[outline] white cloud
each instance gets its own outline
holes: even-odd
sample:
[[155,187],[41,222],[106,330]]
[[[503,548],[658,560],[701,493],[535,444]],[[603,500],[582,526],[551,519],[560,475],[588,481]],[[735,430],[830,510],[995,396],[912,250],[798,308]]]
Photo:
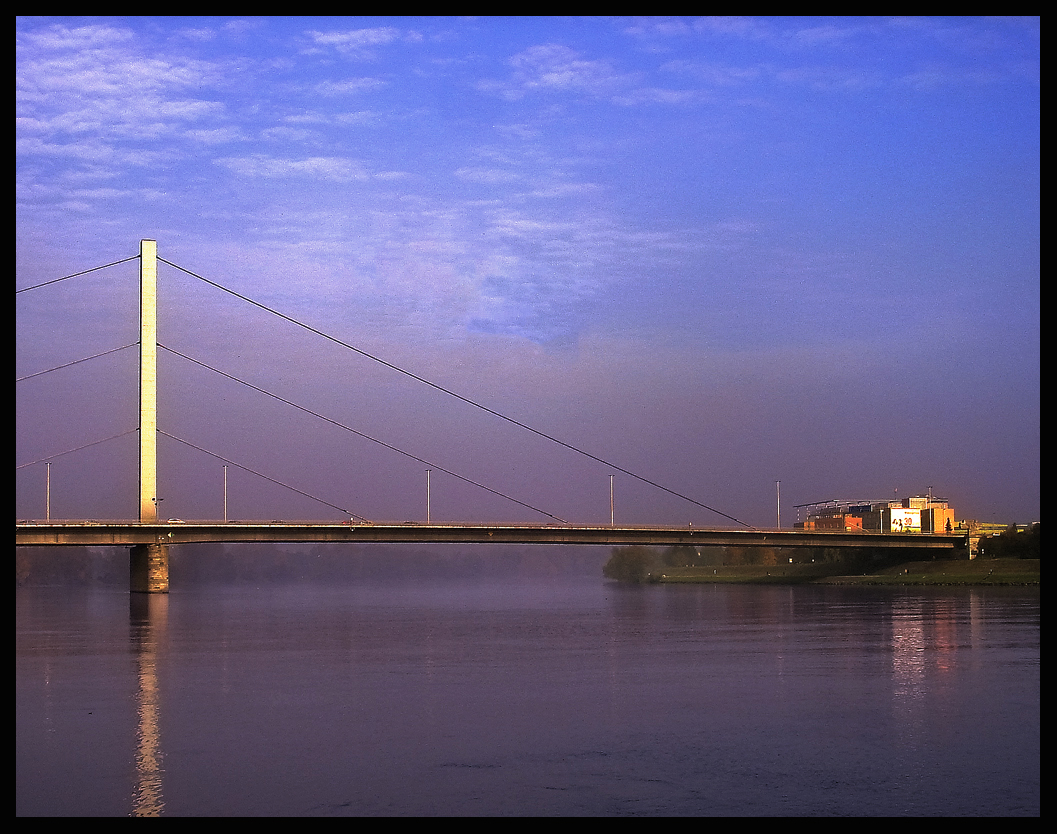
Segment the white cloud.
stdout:
[[297,142],[303,142],[317,135],[311,130],[299,128],[283,126],[268,128],[261,132],[262,138],[272,141],[277,141],[286,143]]
[[190,129],[183,133],[188,139],[208,145],[214,145],[225,144],[245,138],[241,130],[236,127],[229,126],[207,129]]
[[[530,94],[547,92],[589,96],[624,106],[651,104],[684,105],[700,100],[699,91],[667,88],[646,82],[643,73],[620,71],[610,60],[585,58],[577,51],[559,44],[545,44],[528,48],[510,58],[508,63],[514,70],[507,80],[485,80],[478,83],[479,90],[499,95],[511,101],[519,100]],[[519,130],[524,135],[531,135],[530,128],[521,125],[504,127],[506,132],[513,135]]]
[[390,43],[400,38],[400,31],[392,27],[378,27],[336,32],[311,31],[307,33],[317,44],[336,47],[340,49],[352,49]]
[[497,168],[464,167],[456,170],[455,175],[461,179],[484,184],[503,184],[515,182],[521,179],[520,175],[511,171]]
[[508,99],[517,99],[532,91],[557,91],[578,92],[604,97],[628,86],[632,78],[615,70],[608,61],[586,59],[573,49],[557,44],[546,44],[531,47],[513,56],[508,62],[515,72],[507,81],[485,81],[478,85],[481,90],[498,93]]
[[613,103],[628,106],[647,104],[681,105],[695,103],[702,100],[700,92],[693,90],[678,90],[656,87],[642,87],[612,97]]
[[16,111],[20,135],[36,135],[50,143],[76,144],[89,136],[103,137],[106,141],[141,140],[162,136],[171,137],[193,124],[198,131],[203,121],[220,116],[225,108],[218,102],[198,95],[198,91],[220,76],[219,68],[210,62],[176,56],[159,57],[145,53],[129,31],[107,26],[88,26],[71,29],[60,25],[18,32],[16,43]]
[[253,154],[248,156],[238,157],[228,157],[217,159],[215,163],[233,171],[242,176],[271,178],[288,177],[303,177],[341,182],[363,181],[369,178],[369,174],[361,161],[338,157],[311,157],[299,159],[293,159],[274,157],[263,154]]
[[385,82],[380,79],[366,77],[333,81],[328,80],[316,85],[314,89],[317,94],[328,97],[350,95],[384,86]]
[[375,48],[401,42],[414,43],[423,40],[419,32],[398,29],[394,27],[375,27],[341,31],[325,31],[313,30],[306,33],[317,47],[330,48],[347,57],[365,59],[373,57]]

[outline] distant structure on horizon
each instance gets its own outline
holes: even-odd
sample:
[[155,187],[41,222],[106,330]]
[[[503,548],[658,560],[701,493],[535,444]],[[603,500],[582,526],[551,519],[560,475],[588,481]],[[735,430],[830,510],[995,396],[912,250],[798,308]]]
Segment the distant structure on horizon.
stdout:
[[899,499],[884,501],[852,501],[832,500],[795,506],[798,512],[806,510],[807,518],[794,523],[794,528],[809,531],[842,531],[928,533],[951,533],[956,531],[955,512],[947,500],[929,495],[919,495]]

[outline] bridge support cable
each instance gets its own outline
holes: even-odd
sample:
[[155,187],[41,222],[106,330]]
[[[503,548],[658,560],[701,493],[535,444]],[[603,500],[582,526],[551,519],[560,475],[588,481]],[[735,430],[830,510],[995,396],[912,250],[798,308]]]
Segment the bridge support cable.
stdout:
[[136,346],[139,342],[134,342],[127,345],[112,349],[44,370],[29,374],[25,376],[16,378],[16,383],[40,376],[84,362],[124,350]]
[[95,267],[58,278],[20,289],[16,289],[16,295],[25,292],[43,287],[63,281],[124,263],[139,259],[139,254],[104,265]]
[[393,445],[348,426],[241,379],[159,343],[162,349],[224,377],[353,434],[453,477],[463,482],[555,520],[563,524],[570,523],[565,520],[544,510],[534,506],[466,477],[444,467],[405,451]]
[[443,386],[433,382],[283,313],[160,257],[158,260],[186,274],[323,338],[423,384],[560,446],[604,465],[614,470],[743,526],[752,530],[752,526],[730,515],[602,458],[519,421]]
[[361,521],[370,523],[369,519],[355,514],[345,508],[338,506],[318,497],[245,466],[159,429],[157,433],[209,455],[237,468],[262,478],[270,482],[283,487]]
[[124,432],[71,449],[16,466],[16,471],[33,465],[38,463],[50,461],[62,456],[113,440],[140,431],[137,427]]

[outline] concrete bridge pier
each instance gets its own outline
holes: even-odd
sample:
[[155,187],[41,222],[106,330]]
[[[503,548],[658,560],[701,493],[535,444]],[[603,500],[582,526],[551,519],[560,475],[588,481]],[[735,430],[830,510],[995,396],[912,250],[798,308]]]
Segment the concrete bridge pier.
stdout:
[[130,549],[130,591],[134,593],[169,593],[169,556],[167,544],[155,543],[134,545]]

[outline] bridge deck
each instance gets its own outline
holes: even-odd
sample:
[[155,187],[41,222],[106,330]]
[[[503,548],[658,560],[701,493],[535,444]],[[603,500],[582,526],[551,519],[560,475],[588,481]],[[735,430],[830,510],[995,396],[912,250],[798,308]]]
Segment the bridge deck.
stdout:
[[651,526],[617,527],[610,526],[435,524],[369,524],[322,522],[183,522],[159,523],[72,521],[16,522],[16,546],[130,546],[138,544],[371,542],[376,543],[464,543],[650,545],[806,547],[849,547],[920,548],[951,550],[964,545],[965,535],[900,533],[828,532],[764,529],[729,529]]

